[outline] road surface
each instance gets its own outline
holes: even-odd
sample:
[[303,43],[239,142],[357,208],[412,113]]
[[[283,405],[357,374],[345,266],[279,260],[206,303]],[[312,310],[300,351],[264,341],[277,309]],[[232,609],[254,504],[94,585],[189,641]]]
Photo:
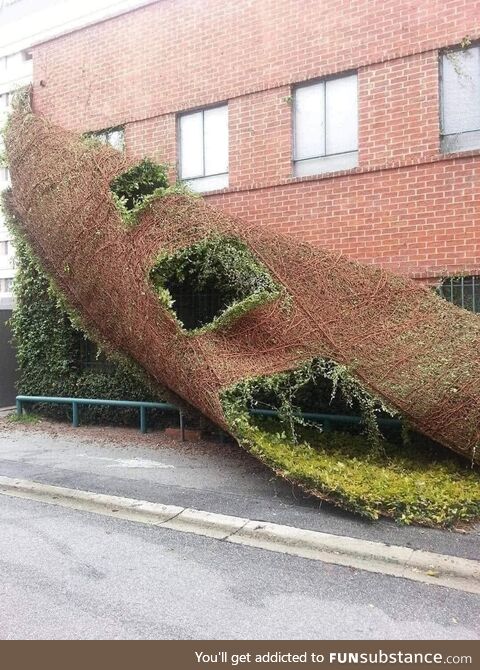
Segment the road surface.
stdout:
[[[480,639],[480,609],[478,596],[443,588],[242,546],[198,536],[0,495],[0,638],[256,639]],[[387,541],[477,559],[479,555],[479,533],[465,535],[415,528],[400,528],[387,522],[367,523],[302,498],[232,446],[220,447],[162,444],[152,437],[115,445],[110,440],[92,441],[86,432],[59,431],[55,436],[44,431],[4,430],[0,432],[0,474],[60,485],[245,516],[370,539]]]

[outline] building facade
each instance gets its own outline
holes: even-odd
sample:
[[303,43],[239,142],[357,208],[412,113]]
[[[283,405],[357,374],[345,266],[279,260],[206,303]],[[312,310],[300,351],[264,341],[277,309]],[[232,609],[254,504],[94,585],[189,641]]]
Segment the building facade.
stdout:
[[[32,65],[31,54],[25,50],[21,50],[13,54],[0,56],[0,128],[4,125],[10,109],[13,91],[20,86],[28,84],[31,80],[32,72]],[[12,288],[15,270],[14,251],[11,239],[0,209],[0,310],[8,310],[12,308],[13,300]],[[9,185],[9,171],[4,158],[0,158],[0,192]],[[0,156],[3,150],[2,144],[0,144]]]
[[[145,0],[85,0],[81,3],[71,0],[0,0],[0,129],[2,128],[8,115],[15,90],[32,82],[33,53],[31,48],[34,43],[45,40],[105,19],[145,4]],[[13,303],[13,295],[12,291],[15,268],[14,249],[0,209],[0,310],[11,310]],[[9,171],[2,154],[2,146],[0,142],[0,192],[9,185]]]
[[56,123],[79,132],[103,131],[108,142],[112,132],[132,158],[150,157],[170,165],[172,178],[184,179],[212,203],[252,224],[261,223],[368,263],[374,263],[434,284],[448,277],[450,295],[461,290],[463,301],[473,300],[480,263],[480,5],[470,0],[408,0],[401,3],[385,0],[157,0],[136,9],[32,45],[34,108]]

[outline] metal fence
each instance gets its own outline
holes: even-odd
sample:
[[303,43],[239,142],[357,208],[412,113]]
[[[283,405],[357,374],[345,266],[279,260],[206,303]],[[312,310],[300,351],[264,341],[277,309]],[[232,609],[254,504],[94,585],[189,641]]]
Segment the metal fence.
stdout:
[[480,276],[460,276],[458,277],[451,277],[444,280],[437,290],[440,296],[458,306],[476,313],[480,313]]

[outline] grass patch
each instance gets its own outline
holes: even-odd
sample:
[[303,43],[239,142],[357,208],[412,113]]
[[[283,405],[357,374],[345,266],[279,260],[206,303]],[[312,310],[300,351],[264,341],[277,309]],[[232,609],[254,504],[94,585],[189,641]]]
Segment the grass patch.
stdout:
[[35,424],[41,422],[41,418],[35,414],[31,413],[23,413],[20,415],[15,414],[8,415],[7,420],[9,423],[30,424]]
[[[404,423],[384,430],[376,423],[388,410],[357,382],[348,369],[329,360],[314,359],[299,366],[296,370],[243,380],[222,393],[222,405],[231,430],[242,446],[281,476],[315,495],[351,512],[373,519],[383,516],[392,518],[403,524],[415,523],[428,526],[447,527],[480,521],[480,469],[440,445],[417,433],[411,432]],[[348,427],[342,432],[328,432],[302,418],[301,413],[306,411],[328,414],[355,414],[362,420],[352,431]],[[249,409],[262,408],[275,409],[278,415],[270,418],[250,414]]]
[[365,436],[337,432],[323,433],[311,428],[302,428],[297,444],[288,438],[277,420],[251,419],[244,417],[237,426],[241,442],[254,455],[277,472],[291,481],[347,510],[372,519],[388,516],[403,524],[417,523],[428,526],[450,527],[460,523],[471,523],[480,519],[480,474],[478,469],[473,470],[467,462],[438,447],[413,439],[411,445],[403,447],[386,441],[382,452],[372,451]]

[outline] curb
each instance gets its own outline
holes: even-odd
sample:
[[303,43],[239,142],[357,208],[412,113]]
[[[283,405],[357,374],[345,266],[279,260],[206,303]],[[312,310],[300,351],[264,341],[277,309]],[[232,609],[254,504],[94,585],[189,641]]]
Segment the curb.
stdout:
[[0,494],[27,499],[68,508],[203,536],[251,547],[297,556],[304,558],[412,580],[472,593],[480,594],[480,565],[479,561],[354,538],[242,518],[182,507],[49,485],[31,481],[0,476]]

